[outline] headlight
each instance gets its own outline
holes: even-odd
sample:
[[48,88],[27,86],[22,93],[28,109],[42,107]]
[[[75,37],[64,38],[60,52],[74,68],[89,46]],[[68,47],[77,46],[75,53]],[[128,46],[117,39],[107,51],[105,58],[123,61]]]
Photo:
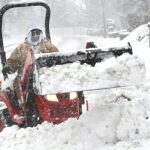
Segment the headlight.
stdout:
[[46,95],[44,96],[46,100],[47,99],[49,101],[54,101],[58,102],[58,99],[56,95]]
[[[64,100],[68,99],[72,100],[76,98],[77,97],[77,93],[75,92],[73,92],[69,93],[70,98],[69,96],[68,98],[63,96],[65,96],[65,94],[61,93],[63,94],[59,94],[59,98],[56,98],[58,97],[54,94],[55,95],[45,95],[44,98],[49,101],[54,101],[58,102],[60,100]],[[62,97],[61,98],[61,96],[62,96]]]
[[77,97],[77,93],[75,92],[71,92],[70,94],[70,98],[71,100],[76,98]]

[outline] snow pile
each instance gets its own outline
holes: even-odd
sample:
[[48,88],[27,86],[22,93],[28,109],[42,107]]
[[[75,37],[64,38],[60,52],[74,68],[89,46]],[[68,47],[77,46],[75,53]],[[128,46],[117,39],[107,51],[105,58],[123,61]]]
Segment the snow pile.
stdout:
[[[121,112],[121,116],[119,123],[117,127],[117,138],[122,141],[123,140],[127,140],[142,139],[149,138],[150,136],[150,118],[149,120],[150,114],[150,105],[149,101],[150,99],[150,95],[145,93],[147,92],[146,91],[134,89],[130,89],[133,90],[131,91],[137,94],[132,94],[131,98],[130,96],[131,94],[132,93],[128,92],[128,97],[130,97],[129,102],[122,102],[123,106]],[[138,91],[138,95],[137,93]]]
[[131,46],[132,44],[135,45],[139,43],[142,44],[140,43],[147,44],[148,47],[149,32],[149,29],[147,25],[148,24],[143,24],[145,25],[142,25],[135,29],[128,37],[123,40],[125,43],[130,42],[131,42]]
[[[95,132],[91,134],[89,130],[84,124],[80,123],[76,123],[76,120],[70,120],[69,123],[64,124],[56,126],[53,126],[53,125],[46,122],[34,128],[21,129],[19,130],[15,125],[14,127],[5,129],[1,134],[0,137],[1,147],[0,145],[1,150],[7,149],[8,150],[13,150],[11,149],[20,150],[26,150],[26,149],[30,150],[34,150],[34,149],[38,150],[59,149],[63,149],[76,150],[74,149],[82,150],[90,148],[91,149],[95,147],[94,144],[100,144],[97,135],[94,139]],[[86,141],[92,141],[93,139],[93,144],[89,143],[86,143]],[[8,136],[5,140],[4,135],[8,135]],[[89,133],[92,136],[88,136]],[[9,140],[9,145],[7,144],[8,142]],[[80,127],[83,126],[83,128]],[[80,142],[78,141],[81,140]]]
[[40,90],[42,95],[59,92],[75,91],[88,89],[105,88],[112,86],[123,86],[135,84],[138,84],[137,80],[137,78],[140,83],[144,80],[145,72],[145,68],[144,64],[137,56],[133,56],[128,54],[124,54],[116,59],[114,58],[108,59],[101,63],[97,63],[95,67],[91,67],[91,66],[86,64],[82,65],[78,62],[72,64],[68,64],[60,66],[60,65],[54,67],[48,68],[44,67],[38,70],[39,81],[41,86],[40,88],[38,87]]
[[[57,125],[53,125],[47,122],[42,123],[36,127],[24,129],[20,129],[16,126],[4,129],[0,134],[0,149],[3,150],[13,150],[11,149],[20,150],[26,150],[24,149],[33,150],[45,150],[54,149],[59,150],[63,149],[74,150],[83,150],[92,149],[97,150],[101,147],[102,150],[125,150],[128,148],[134,147],[136,149],[145,147],[141,145],[141,141],[150,137],[150,103],[149,105],[150,96],[144,88],[138,88],[135,87],[131,88],[124,88],[120,90],[118,89],[109,90],[109,92],[106,90],[99,92],[89,92],[84,94],[88,98],[90,107],[90,111],[83,113],[79,120],[74,119],[70,119],[62,124]],[[136,143],[140,143],[136,145]]]
[[[58,125],[53,125],[49,123],[45,122],[40,125],[32,128],[20,129],[16,126],[5,128],[0,134],[0,150],[51,150],[100,150],[98,149],[105,150],[149,150],[150,144],[150,80],[146,78],[145,84],[126,88],[88,92],[85,92],[85,97],[89,102],[89,112],[84,112],[78,120],[74,119],[70,119],[65,122]],[[145,61],[144,58],[150,56],[148,47],[141,45],[138,57],[134,55],[130,56],[126,54],[116,59],[112,58],[93,67],[86,65],[81,66],[77,63],[72,64],[71,66],[65,64],[62,69],[58,65],[54,70],[53,66],[50,71],[50,77],[45,78],[41,73],[41,80],[51,81],[49,86],[53,85],[54,90],[59,89],[55,86],[62,85],[65,80],[66,88],[71,88],[71,80],[86,83],[91,83],[101,79],[109,81],[115,82],[126,83],[125,78],[127,81],[131,79],[137,83],[144,77],[145,68],[140,56],[142,55],[144,62],[146,62],[146,72],[149,65],[149,61]],[[78,71],[83,72],[77,76]],[[133,49],[135,53],[138,49]],[[106,44],[109,45],[109,39]],[[43,68],[43,71],[49,71]],[[69,78],[68,84],[66,80]],[[138,44],[137,48],[139,48]],[[78,85],[78,83],[74,82]]]
[[149,77],[150,71],[149,58],[150,54],[149,41],[149,30],[147,24],[143,24],[145,25],[142,25],[135,29],[128,37],[123,40],[123,42],[124,44],[128,42],[130,42],[133,49],[133,54],[136,55],[144,61],[146,67],[146,71],[147,77]]

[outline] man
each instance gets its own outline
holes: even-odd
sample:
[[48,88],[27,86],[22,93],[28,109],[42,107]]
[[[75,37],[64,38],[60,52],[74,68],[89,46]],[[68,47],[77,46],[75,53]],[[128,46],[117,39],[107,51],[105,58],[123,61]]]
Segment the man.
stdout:
[[[20,84],[18,84],[22,74],[25,61],[27,57],[28,52],[32,47],[33,52],[36,53],[49,53],[58,52],[58,49],[46,39],[43,38],[43,33],[41,29],[37,27],[34,27],[29,29],[27,36],[25,39],[24,43],[20,44],[12,53],[9,59],[7,59],[6,64],[2,70],[3,74],[9,74],[17,72],[17,76],[16,77],[13,85],[18,99],[20,98],[19,85]],[[18,113],[20,112],[16,112],[12,102],[11,103],[8,99],[8,97],[3,96],[3,99],[7,106],[10,114],[11,114],[11,119],[18,124],[22,124],[26,119],[26,117]],[[11,99],[10,97],[9,99]]]

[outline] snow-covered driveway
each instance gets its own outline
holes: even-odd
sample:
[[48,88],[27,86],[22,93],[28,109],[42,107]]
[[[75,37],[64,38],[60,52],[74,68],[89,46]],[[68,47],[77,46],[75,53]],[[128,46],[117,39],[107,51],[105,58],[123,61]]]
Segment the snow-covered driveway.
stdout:
[[[107,90],[88,92],[85,93],[85,97],[89,102],[90,107],[89,112],[84,111],[83,115],[81,116],[79,120],[74,119],[70,119],[62,124],[57,125],[53,125],[46,122],[36,127],[24,129],[20,129],[16,126],[5,128],[0,134],[0,150],[67,150],[132,150],[149,150],[150,142],[149,138],[150,138],[150,102],[150,85],[148,82],[146,85],[126,88]],[[120,45],[119,40],[117,39],[104,39],[97,37],[77,37],[73,38],[60,38],[63,40],[58,42],[58,48],[62,51],[84,49],[86,41],[93,41],[99,46],[103,48]],[[140,64],[138,60],[136,65]],[[133,64],[131,60],[131,66]],[[122,72],[122,76],[125,74]],[[140,72],[134,72],[138,74]],[[134,78],[138,81],[139,79]],[[111,72],[113,76],[113,71]],[[53,41],[57,42],[56,40]]]

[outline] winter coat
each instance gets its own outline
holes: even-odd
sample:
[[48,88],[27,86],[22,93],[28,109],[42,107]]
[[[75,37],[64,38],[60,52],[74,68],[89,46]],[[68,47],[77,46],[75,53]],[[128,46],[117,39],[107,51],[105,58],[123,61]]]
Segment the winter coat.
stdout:
[[58,49],[52,44],[48,41],[49,40],[44,39],[37,45],[32,45],[26,42],[26,41],[18,46],[13,52],[10,57],[11,58],[7,59],[6,65],[8,65],[12,73],[15,73],[17,71],[20,76],[21,74],[22,73],[25,62],[27,55],[29,49],[32,48],[34,53],[49,53],[58,52]]
[[19,83],[23,70],[26,58],[27,58],[28,51],[32,48],[34,53],[49,53],[58,52],[58,49],[52,44],[47,40],[45,39],[43,39],[38,45],[34,45],[30,44],[26,41],[18,46],[13,52],[10,57],[11,58],[7,59],[6,66],[7,64],[12,73],[15,73],[17,70],[17,75],[15,79],[13,84],[14,88],[14,89],[16,92],[18,99],[20,96]]

